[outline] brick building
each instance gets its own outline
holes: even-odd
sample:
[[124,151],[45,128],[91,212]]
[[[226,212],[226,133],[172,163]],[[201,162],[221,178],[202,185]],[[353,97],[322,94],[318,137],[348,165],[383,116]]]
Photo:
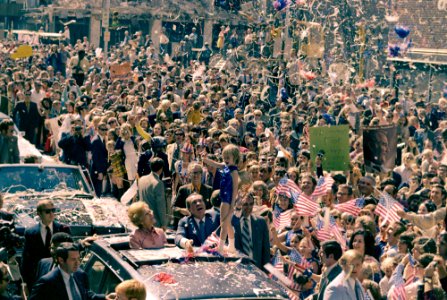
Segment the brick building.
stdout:
[[[410,37],[412,40],[414,47],[421,48],[443,49],[447,49],[447,0],[400,0],[395,2],[397,12],[400,17],[398,23],[402,25],[407,26],[411,29]],[[390,40],[396,40],[396,35],[393,30],[390,30]]]

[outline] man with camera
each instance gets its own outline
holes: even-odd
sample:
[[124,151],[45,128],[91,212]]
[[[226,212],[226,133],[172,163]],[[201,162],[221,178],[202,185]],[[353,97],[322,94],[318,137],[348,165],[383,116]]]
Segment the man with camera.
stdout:
[[87,162],[87,157],[86,153],[90,148],[90,137],[87,135],[85,135],[85,129],[81,124],[81,120],[72,120],[72,125],[70,133],[63,133],[58,145],[63,151],[62,160],[64,163],[72,165],[79,165],[86,169],[88,165]]

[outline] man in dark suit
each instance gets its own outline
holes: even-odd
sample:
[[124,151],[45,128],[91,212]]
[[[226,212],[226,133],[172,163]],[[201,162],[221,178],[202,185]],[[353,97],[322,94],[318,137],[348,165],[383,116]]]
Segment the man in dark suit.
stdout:
[[16,163],[20,163],[18,144],[18,140],[17,136],[14,136],[14,125],[13,121],[9,119],[5,119],[0,122],[0,164],[5,163],[5,164]]
[[85,168],[88,168],[86,151],[89,151],[91,145],[89,136],[85,134],[85,130],[83,125],[79,124],[79,120],[77,120],[72,122],[72,127],[70,133],[62,133],[61,139],[59,140],[58,145],[63,151],[62,159],[64,163],[72,165],[79,165]]
[[165,194],[165,186],[160,177],[163,172],[164,162],[161,158],[154,157],[150,160],[150,164],[152,172],[148,175],[141,177],[138,183],[138,188],[141,192],[142,201],[146,202],[153,212],[156,222],[156,226],[166,229],[167,223],[167,204]]
[[241,218],[234,217],[232,222],[235,230],[235,246],[237,250],[247,255],[254,261],[256,266],[262,269],[264,265],[268,263],[270,259],[270,247],[268,226],[264,218],[256,216],[252,214],[254,203],[254,197],[249,193],[242,202],[242,213]]
[[200,247],[205,241],[220,225],[220,219],[218,214],[212,210],[206,210],[205,204],[203,198],[200,194],[194,193],[189,196],[186,201],[190,216],[186,216],[181,219],[179,223],[175,239],[175,244],[180,247],[185,249],[189,252],[193,252],[193,246]]
[[337,241],[330,240],[323,243],[320,250],[320,254],[321,260],[326,269],[321,276],[320,284],[319,293],[313,295],[313,300],[323,300],[325,291],[327,286],[341,273],[342,269],[338,263],[338,261],[342,254],[342,249],[340,245]]
[[71,243],[63,243],[56,249],[56,255],[58,266],[49,273],[39,279],[33,288],[29,298],[31,300],[38,300],[42,299],[49,300],[79,300],[102,299],[106,299],[104,295],[98,295],[89,290],[89,285],[87,275],[79,268],[80,264],[80,255],[79,251],[75,245]]
[[210,200],[213,190],[211,186],[202,183],[202,177],[203,171],[202,166],[196,163],[190,163],[188,167],[188,172],[191,179],[191,183],[181,186],[176,196],[173,204],[174,220],[174,228],[176,227],[180,219],[185,216],[189,216],[189,210],[187,209],[186,200],[188,196],[195,192],[202,195],[204,201],[207,209],[213,208],[212,207]]
[[32,143],[35,144],[35,140],[38,126],[39,126],[41,117],[38,109],[37,104],[31,101],[31,90],[24,92],[25,97],[23,102],[18,102],[15,106],[13,113],[13,117],[20,131],[24,131],[25,135],[24,137]]
[[103,185],[104,178],[106,174],[108,166],[108,154],[105,143],[106,133],[107,135],[107,124],[101,122],[98,127],[98,135],[92,140],[91,147],[92,158],[91,163],[91,175],[93,184],[97,197],[100,197],[102,193]]
[[36,280],[40,279],[43,276],[47,274],[51,271],[56,267],[57,267],[56,250],[61,244],[66,242],[73,243],[72,237],[68,234],[64,232],[58,232],[53,235],[51,239],[51,245],[50,247],[51,257],[44,258],[39,261],[37,267],[36,276]]
[[66,226],[54,221],[56,209],[52,201],[50,200],[40,200],[37,206],[37,213],[40,218],[40,222],[34,226],[26,229],[24,237],[25,237],[24,248],[22,256],[22,265],[21,272],[23,277],[29,288],[31,288],[35,280],[36,269],[38,263],[42,258],[51,257],[50,248],[51,236],[58,232],[65,232],[70,234],[70,229]]

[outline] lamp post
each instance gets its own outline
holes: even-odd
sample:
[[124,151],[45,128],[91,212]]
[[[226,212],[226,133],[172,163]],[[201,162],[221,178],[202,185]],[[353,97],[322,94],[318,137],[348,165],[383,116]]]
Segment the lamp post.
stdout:
[[108,56],[108,44],[110,40],[109,22],[110,10],[110,0],[103,0],[102,7],[102,26],[104,29],[104,37],[103,35],[104,41],[104,52],[103,56],[105,62],[106,61]]

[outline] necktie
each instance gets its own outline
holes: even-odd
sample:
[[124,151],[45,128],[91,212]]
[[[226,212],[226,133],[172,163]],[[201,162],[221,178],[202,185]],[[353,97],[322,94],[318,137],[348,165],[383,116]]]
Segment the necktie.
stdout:
[[27,111],[28,113],[30,109],[30,103],[29,102],[25,102]]
[[244,218],[243,226],[241,236],[242,234],[242,249],[244,253],[248,256],[251,256],[251,242],[250,233],[249,229],[248,218]]
[[363,298],[363,291],[360,285],[356,282],[355,285],[355,289],[356,299],[362,300]]
[[204,222],[202,219],[199,223],[199,230],[200,240],[201,244],[203,244],[205,239],[205,227]]
[[49,249],[50,248],[51,238],[52,236],[51,231],[49,227],[50,226],[46,226],[46,232],[45,243],[45,247]]
[[72,300],[82,300],[81,296],[76,288],[75,282],[73,276],[74,275],[70,275],[69,283],[70,287],[71,294],[72,296]]

